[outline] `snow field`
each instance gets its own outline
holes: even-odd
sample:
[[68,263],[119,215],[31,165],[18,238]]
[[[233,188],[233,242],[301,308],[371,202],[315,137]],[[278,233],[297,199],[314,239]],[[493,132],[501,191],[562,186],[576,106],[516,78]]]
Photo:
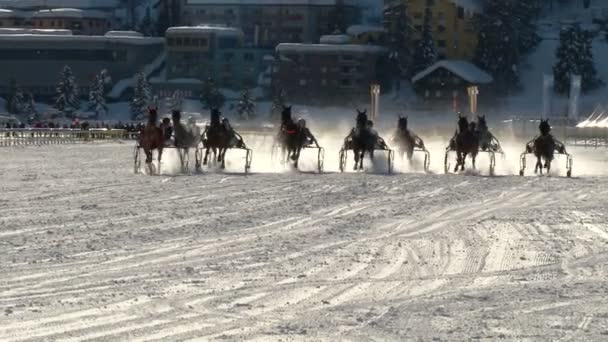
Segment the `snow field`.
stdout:
[[445,144],[430,142],[434,173],[383,174],[365,173],[336,173],[338,140],[329,139],[326,164],[331,172],[324,174],[274,171],[265,152],[254,152],[254,174],[247,176],[234,172],[217,172],[194,175],[141,176],[132,174],[132,142],[2,149],[0,199],[0,341],[194,341],[221,340],[296,341],[519,340],[527,341],[572,340],[602,341],[608,336],[607,277],[608,220],[604,200],[608,194],[603,166],[606,159],[603,151],[575,152],[575,175],[590,173],[581,178],[443,175],[438,155]]

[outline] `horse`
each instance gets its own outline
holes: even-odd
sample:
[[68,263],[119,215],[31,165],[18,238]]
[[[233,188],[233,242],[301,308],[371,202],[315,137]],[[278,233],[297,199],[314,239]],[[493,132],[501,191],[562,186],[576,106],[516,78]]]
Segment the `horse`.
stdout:
[[222,146],[223,136],[224,134],[221,122],[221,112],[216,108],[212,108],[210,114],[210,122],[207,126],[203,134],[203,145],[206,150],[205,155],[203,161],[203,165],[208,165],[209,154],[212,150],[214,157],[213,161],[217,160],[217,162],[222,162],[222,155],[220,152],[218,155],[218,151]]
[[479,146],[482,151],[495,152],[501,152],[502,150],[499,142],[489,130],[485,116],[481,115],[483,116],[478,116],[477,134],[479,139]]
[[172,116],[174,135],[175,139],[174,144],[179,154],[182,170],[183,172],[188,167],[185,164],[190,148],[196,148],[201,139],[200,132],[192,120],[187,127],[181,121],[181,112],[178,110],[172,110]]
[[[529,142],[526,147],[526,152],[534,154],[537,158],[537,162],[535,168],[535,173],[543,173],[543,168],[547,169],[547,173],[549,173],[551,168],[551,163],[554,159],[554,152],[556,151],[561,154],[566,154],[565,145],[555,139],[551,133],[551,127],[548,119],[546,120],[541,119],[539,126],[540,135],[536,137],[533,141]],[[545,163],[542,163],[543,159]]]
[[154,107],[149,109],[148,122],[143,128],[141,128],[138,140],[138,148],[143,148],[146,158],[146,164],[148,169],[151,174],[154,174],[153,157],[153,150],[158,150],[158,165],[159,163],[158,173],[160,173],[160,167],[164,145],[163,132],[156,124],[158,117],[157,111]]
[[302,136],[302,128],[293,121],[292,114],[292,106],[284,106],[281,116],[281,125],[277,137],[277,142],[281,149],[282,153],[282,158],[284,162],[292,161],[294,168],[298,168],[299,157],[305,140]]
[[[356,127],[352,129],[350,133],[345,140],[344,149],[352,149],[354,153],[354,159],[355,161],[354,170],[363,170],[363,160],[367,151],[370,155],[370,159],[374,159],[374,151],[379,144],[379,137],[377,133],[373,128],[373,122],[367,118],[367,110],[361,111],[357,109]],[[385,146],[378,146],[382,148]]]
[[459,115],[458,126],[458,130],[450,143],[448,150],[456,151],[457,156],[457,160],[454,172],[458,171],[459,165],[461,171],[465,171],[465,166],[466,156],[470,154],[471,156],[473,168],[475,168],[476,159],[479,149],[479,137],[476,130],[474,123],[469,124],[468,119],[464,116]]
[[411,164],[414,151],[415,148],[425,151],[426,149],[423,140],[417,135],[408,129],[408,116],[403,117],[399,116],[398,123],[396,133],[392,140],[397,144],[400,157],[402,158],[406,156],[409,163]]

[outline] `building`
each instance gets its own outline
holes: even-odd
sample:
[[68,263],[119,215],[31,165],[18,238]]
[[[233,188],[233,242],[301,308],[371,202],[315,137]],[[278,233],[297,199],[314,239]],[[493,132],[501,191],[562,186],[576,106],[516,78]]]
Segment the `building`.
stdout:
[[60,8],[56,9],[41,10],[33,13],[30,19],[31,27],[39,29],[70,29],[74,34],[81,35],[103,35],[112,29],[111,21],[107,13],[95,10],[85,10],[69,8]]
[[[417,45],[421,38],[424,22],[425,10],[429,8],[432,16],[431,25],[433,33],[437,46],[440,58],[472,60],[478,41],[478,33],[474,24],[475,18],[482,10],[479,0],[386,0],[385,13],[398,12],[402,7],[405,11],[413,37],[412,42]],[[393,30],[397,25],[390,21],[398,20],[399,14],[388,19],[387,26]]]
[[489,74],[468,61],[456,60],[442,60],[417,74],[412,79],[412,83],[415,91],[419,98],[430,105],[444,107],[444,108],[449,106],[456,110],[464,110],[468,104],[468,93],[467,88],[471,86],[478,86],[483,87],[493,82],[493,78]]
[[261,49],[244,46],[244,34],[240,29],[214,26],[198,26],[194,27],[174,27],[167,30],[166,35],[166,49],[167,53],[166,72],[166,80],[176,84],[176,80],[189,80],[185,83],[196,85],[197,81],[201,82],[210,77],[214,79],[220,87],[237,90],[256,87],[258,76],[262,72],[264,55],[272,54],[272,50]]
[[[276,90],[285,90],[290,101],[309,104],[314,103],[325,104],[342,103],[346,101],[359,102],[367,102],[369,98],[370,88],[372,84],[378,83],[384,86],[387,78],[388,52],[384,47],[369,45],[343,44],[305,44],[283,43],[276,47],[277,61],[273,71],[273,85]],[[323,41],[332,41],[325,37]]]
[[[91,35],[89,34],[102,35],[111,29],[116,29],[125,25],[126,10],[120,0],[0,0],[0,20],[4,27],[54,29],[60,28],[70,29],[76,34]],[[1,20],[5,17],[9,20]]]
[[114,86],[110,93],[110,97],[117,98],[124,94],[133,83],[132,78],[135,73],[142,70],[149,75],[161,68],[165,58],[163,38],[146,38],[131,34],[122,35],[115,32],[106,36],[88,36],[68,35],[65,31],[23,30],[13,29],[10,34],[0,29],[0,72],[3,76],[0,80],[0,96],[5,96],[8,91],[8,83],[14,78],[23,90],[34,94],[37,100],[52,100],[54,96],[59,74],[65,65],[71,66],[82,96],[87,96],[89,84],[96,74],[103,69],[107,69],[112,77]]
[[244,33],[246,45],[250,45],[264,48],[273,48],[281,42],[308,43],[318,42],[321,36],[333,32],[338,28],[345,29],[349,26],[359,22],[360,10],[353,0],[238,0],[185,0],[183,11],[182,20],[186,25],[193,26],[201,24],[218,24],[241,28]]

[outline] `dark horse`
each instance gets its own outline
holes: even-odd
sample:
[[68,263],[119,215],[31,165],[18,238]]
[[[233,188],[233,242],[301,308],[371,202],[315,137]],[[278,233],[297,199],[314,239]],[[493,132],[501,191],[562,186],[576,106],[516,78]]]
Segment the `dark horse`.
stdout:
[[421,150],[426,150],[423,140],[417,135],[408,129],[408,117],[402,117],[400,116],[398,120],[398,124],[396,133],[392,140],[397,144],[399,152],[400,157],[402,158],[406,156],[409,163],[411,164],[414,151],[415,147]]
[[477,133],[479,140],[479,146],[482,151],[497,152],[501,152],[501,148],[499,142],[489,130],[485,116],[478,116]]
[[477,132],[473,123],[469,124],[467,117],[459,115],[458,126],[458,130],[453,138],[450,142],[450,146],[448,147],[448,151],[456,151],[457,155],[457,160],[454,172],[458,172],[459,166],[461,171],[465,171],[465,166],[466,156],[470,154],[471,156],[473,169],[475,166],[476,159],[479,149],[479,137]]
[[281,149],[282,153],[282,159],[284,162],[293,161],[294,168],[298,168],[298,162],[305,139],[302,138],[302,128],[292,119],[292,106],[284,107],[281,116],[281,125],[277,137],[277,142]]
[[350,133],[346,138],[344,144],[344,150],[352,149],[354,153],[354,159],[355,161],[354,170],[363,170],[363,160],[366,152],[370,154],[370,159],[374,159],[374,151],[377,147],[382,148],[387,148],[383,140],[379,138],[378,133],[373,128],[373,123],[368,118],[366,110],[362,111],[357,110],[356,127],[352,129]]
[[181,123],[181,112],[178,110],[172,110],[172,118],[174,129],[175,141],[175,146],[178,151],[182,168],[182,172],[185,172],[187,168],[187,160],[190,148],[196,148],[201,139],[200,132],[193,121],[188,126]]
[[225,169],[225,157],[228,149],[235,148],[247,149],[247,148],[241,136],[233,130],[227,118],[220,118],[221,112],[217,109],[212,109],[211,114],[211,121],[203,134],[203,144],[206,150],[203,162],[204,165],[207,165],[210,151],[217,157],[217,162],[221,163],[221,169]]
[[[535,173],[543,173],[543,167],[547,169],[547,173],[549,173],[551,168],[551,163],[554,158],[554,152],[557,151],[561,154],[566,154],[566,152],[564,144],[556,140],[551,133],[551,127],[548,120],[541,120],[539,127],[540,135],[526,145],[526,153],[533,153],[537,158],[537,162],[535,168]],[[545,161],[544,166],[541,160]]]
[[158,117],[157,110],[153,108],[149,108],[148,122],[140,131],[137,149],[143,148],[146,158],[146,163],[148,170],[151,174],[155,173],[153,165],[153,150],[158,150],[158,165],[159,163],[158,173],[160,173],[160,166],[164,144],[163,141],[163,131],[158,127],[156,125]]

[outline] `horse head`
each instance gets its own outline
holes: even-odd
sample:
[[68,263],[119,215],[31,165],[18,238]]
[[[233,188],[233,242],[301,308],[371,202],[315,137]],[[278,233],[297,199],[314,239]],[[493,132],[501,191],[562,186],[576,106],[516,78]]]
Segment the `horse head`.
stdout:
[[485,116],[486,115],[484,115],[478,116],[478,120],[477,118],[478,124],[478,128],[481,130],[486,130],[488,129],[487,122]]
[[156,108],[149,107],[148,110],[149,114],[148,115],[148,122],[154,124],[156,124],[156,122],[158,118],[158,113]]
[[408,128],[408,118],[407,116],[403,117],[400,116],[398,120],[398,129],[402,131],[406,131]]
[[462,116],[459,112],[459,117],[458,122],[459,132],[465,132],[469,130],[469,122],[466,116]]
[[282,120],[281,120],[283,124],[289,123],[293,122],[292,115],[292,106],[283,106],[282,114]]
[[367,111],[368,110],[359,111],[361,110],[357,109],[357,116],[356,120],[357,126],[358,128],[362,128],[366,126],[368,120]]
[[542,136],[546,136],[550,134],[551,128],[550,124],[548,119],[544,120],[542,118],[539,126],[539,130]]
[[172,120],[174,124],[176,124],[180,123],[181,119],[181,112],[178,110],[172,110]]
[[212,108],[211,111],[210,115],[211,117],[211,124],[212,126],[216,126],[220,124],[220,119],[221,113],[219,109],[217,108]]

